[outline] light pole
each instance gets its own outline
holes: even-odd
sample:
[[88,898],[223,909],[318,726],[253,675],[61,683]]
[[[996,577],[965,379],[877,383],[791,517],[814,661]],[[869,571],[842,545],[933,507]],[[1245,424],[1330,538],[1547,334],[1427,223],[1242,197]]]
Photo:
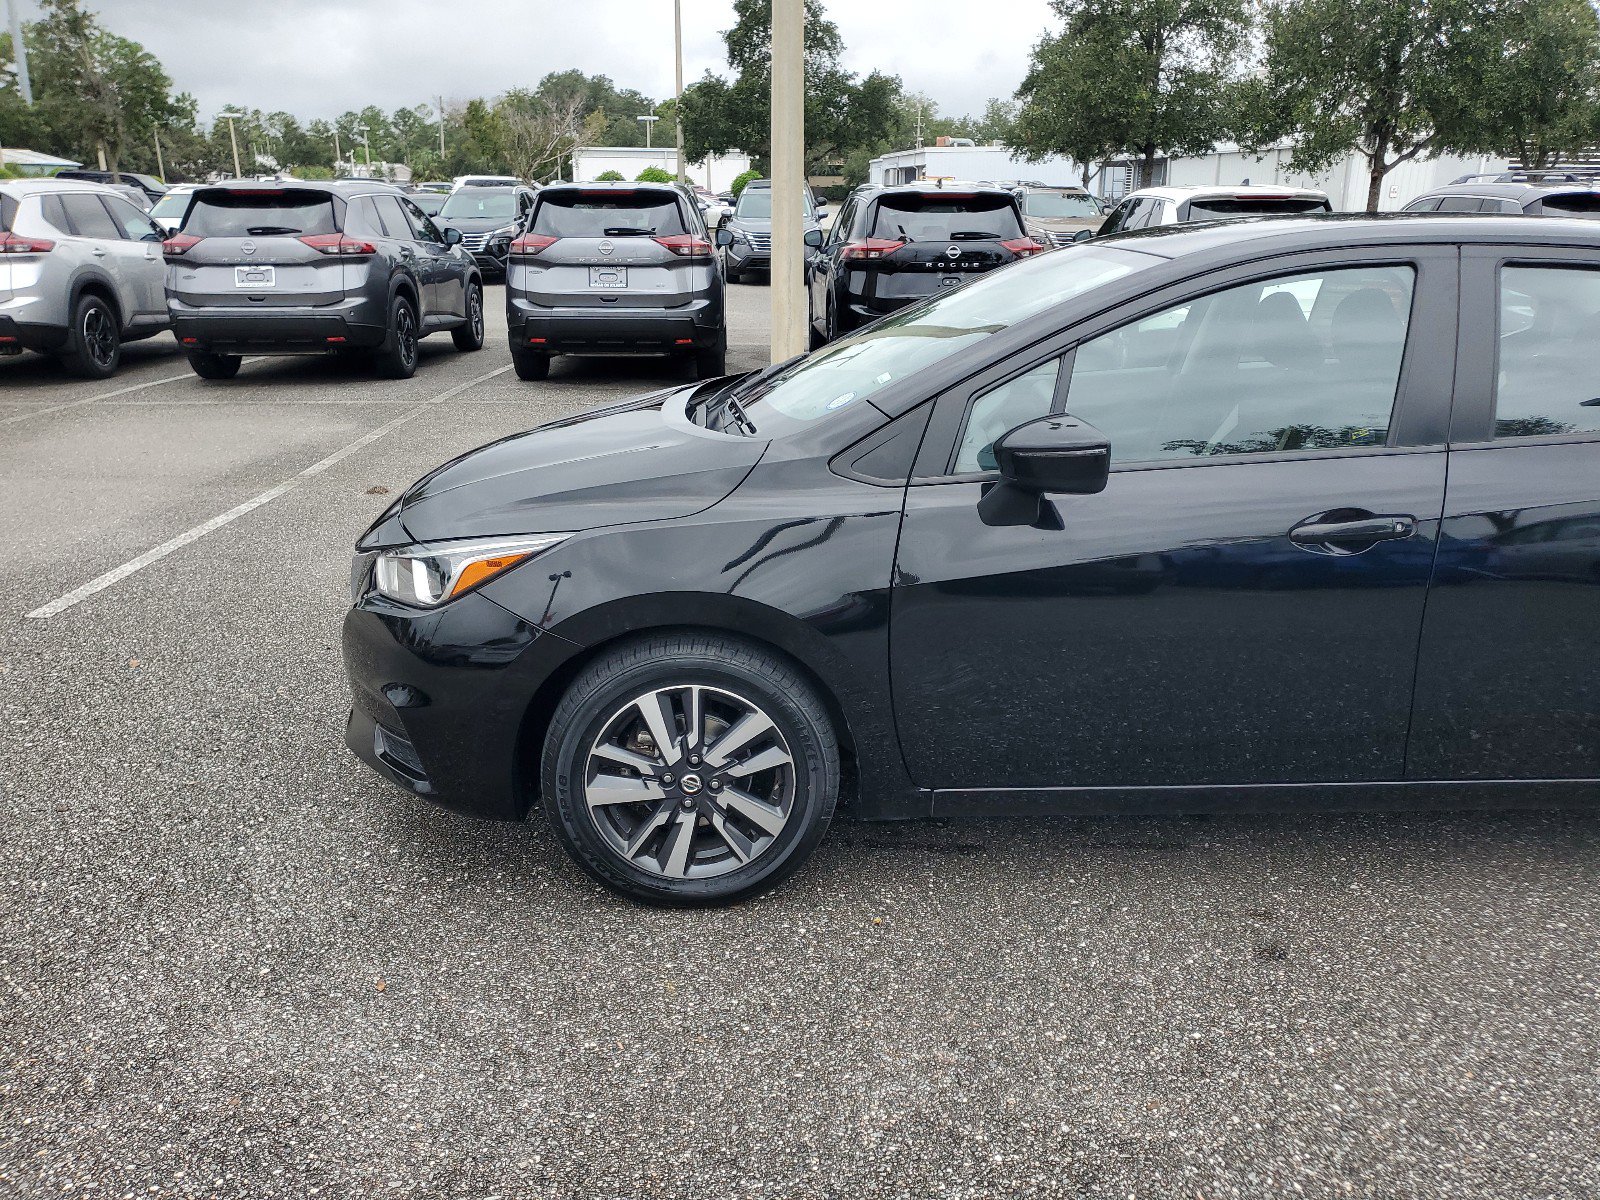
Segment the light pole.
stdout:
[[441,94],[438,98],[439,130],[439,146],[441,161],[441,171],[443,171],[446,152],[445,145],[445,124],[446,118],[444,100]]
[[681,101],[683,90],[682,11],[681,0],[674,0],[675,83],[675,101],[674,108],[677,166],[677,180],[681,186],[687,182],[684,154],[684,144],[683,125],[681,115]]
[[10,30],[11,34],[15,61],[15,72],[20,93],[24,103],[31,106],[33,102],[27,57],[27,51],[16,0],[8,0]]
[[219,119],[227,119],[229,126],[231,146],[236,179],[242,178],[242,172],[234,122],[238,119],[242,118],[246,115],[229,109],[218,114]]
[[642,115],[635,118],[640,122],[644,124],[646,130],[647,148],[653,148],[651,140],[652,136],[653,124],[659,120],[659,117],[652,115]]
[[354,131],[361,135],[364,148],[364,156],[369,178],[371,175],[370,141],[368,136],[369,130],[369,126],[365,124],[361,124],[354,127]]

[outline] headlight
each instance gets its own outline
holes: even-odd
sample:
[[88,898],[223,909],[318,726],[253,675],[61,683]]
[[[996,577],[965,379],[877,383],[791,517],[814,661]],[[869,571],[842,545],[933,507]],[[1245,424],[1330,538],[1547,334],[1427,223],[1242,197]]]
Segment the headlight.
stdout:
[[560,543],[571,535],[562,533],[525,538],[476,540],[426,546],[420,545],[385,551],[378,555],[373,574],[374,588],[381,595],[407,605],[431,608],[457,597]]

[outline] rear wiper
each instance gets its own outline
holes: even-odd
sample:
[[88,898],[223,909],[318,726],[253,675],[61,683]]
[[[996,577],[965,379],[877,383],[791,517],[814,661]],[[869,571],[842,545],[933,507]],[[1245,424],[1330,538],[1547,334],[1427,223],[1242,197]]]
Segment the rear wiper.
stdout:
[[912,243],[915,239],[907,233],[903,225],[897,225],[896,227],[905,243]]
[[644,229],[632,227],[612,227],[603,230],[604,235],[610,237],[643,236],[654,236],[656,232],[655,228]]
[[998,235],[984,231],[956,231],[949,234],[950,240],[966,239],[970,240],[981,239],[985,240],[998,238]]
[[251,235],[258,236],[299,234],[303,231],[298,228],[279,226],[259,226],[257,227],[248,227],[246,232]]

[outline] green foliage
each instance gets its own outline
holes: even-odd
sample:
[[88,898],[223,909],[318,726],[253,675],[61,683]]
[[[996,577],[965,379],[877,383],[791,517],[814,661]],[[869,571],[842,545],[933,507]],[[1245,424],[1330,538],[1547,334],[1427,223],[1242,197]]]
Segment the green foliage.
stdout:
[[670,183],[674,181],[675,176],[661,167],[652,165],[645,168],[635,177],[635,182],[660,183]]
[[1142,184],[1158,151],[1171,155],[1204,153],[1229,133],[1240,77],[1239,68],[1251,28],[1251,0],[1053,0],[1052,6],[1065,28],[1036,45],[1030,70],[1017,92],[1021,105],[1003,136],[1014,149],[1032,159],[1066,154],[1084,165],[1122,154],[1143,157]]
[[624,176],[621,172],[614,170],[608,170],[598,174],[595,178],[595,182],[621,182],[625,180]]
[[730,190],[736,198],[741,194],[747,184],[754,180],[764,177],[761,172],[752,169],[744,172],[734,178]]

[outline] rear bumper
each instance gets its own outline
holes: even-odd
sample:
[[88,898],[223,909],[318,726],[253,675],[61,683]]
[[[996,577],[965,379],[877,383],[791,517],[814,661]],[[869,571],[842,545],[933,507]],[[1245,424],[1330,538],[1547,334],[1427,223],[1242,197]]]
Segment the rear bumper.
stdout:
[[313,308],[243,308],[235,307],[197,308],[176,300],[168,300],[174,334],[186,348],[222,353],[321,353],[345,347],[372,348],[382,345],[387,333],[379,306],[359,302]]
[[653,355],[685,353],[717,346],[724,334],[722,306],[704,298],[674,309],[547,308],[515,296],[508,303],[509,345],[514,352],[613,355]]
[[0,315],[0,350],[15,346],[40,352],[53,352],[65,346],[69,331],[63,326],[19,322],[10,316]]

